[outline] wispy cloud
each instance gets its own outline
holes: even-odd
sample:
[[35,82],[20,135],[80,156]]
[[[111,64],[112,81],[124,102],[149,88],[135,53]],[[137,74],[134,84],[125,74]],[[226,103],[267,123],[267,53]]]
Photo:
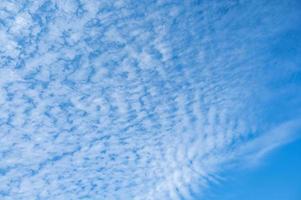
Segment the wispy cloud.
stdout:
[[287,144],[301,137],[301,123],[300,119],[295,119],[290,121],[284,122],[272,128],[272,129],[251,141],[250,141],[245,145],[241,147],[238,151],[239,155],[235,155],[239,158],[243,158],[248,165],[252,164],[256,164],[262,160],[262,158],[275,149]]

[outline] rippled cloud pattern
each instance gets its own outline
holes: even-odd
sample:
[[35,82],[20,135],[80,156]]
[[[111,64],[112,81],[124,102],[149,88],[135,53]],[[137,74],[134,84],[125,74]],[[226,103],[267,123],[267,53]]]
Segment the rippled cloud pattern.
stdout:
[[0,199],[7,200],[155,200],[201,199],[201,194],[211,183],[219,181],[219,172],[230,166],[255,162],[272,149],[292,140],[300,135],[300,111],[301,90],[300,49],[296,41],[300,41],[300,2],[292,0],[285,1],[233,0],[224,1],[172,0],[151,0],[147,1],[123,0],[110,1],[100,0],[1,0],[0,5]]

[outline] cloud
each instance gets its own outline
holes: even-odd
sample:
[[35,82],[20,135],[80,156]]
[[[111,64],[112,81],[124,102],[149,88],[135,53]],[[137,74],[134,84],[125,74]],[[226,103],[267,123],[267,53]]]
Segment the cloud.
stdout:
[[[293,19],[295,15],[290,5],[253,1],[202,2],[196,1],[177,2],[173,1],[124,1],[104,2],[91,0],[83,1],[72,0],[64,1],[41,1],[12,3],[8,1],[1,2],[0,43],[0,84],[1,90],[0,113],[0,199],[49,199],[53,200],[68,199],[133,199],[137,200],[178,199],[193,199],[213,182],[219,181],[219,173],[226,163],[234,163],[239,159],[258,159],[272,149],[289,141],[295,137],[300,124],[297,115],[288,115],[293,119],[277,120],[264,118],[264,113],[270,113],[264,105],[276,105],[266,95],[274,92],[269,86],[271,78],[280,70],[271,73],[267,66],[277,61],[267,53],[269,41],[293,25],[286,19]],[[274,13],[284,14],[283,18],[276,17]],[[281,97],[276,106],[283,104]]]
[[252,141],[248,142],[246,145],[241,147],[238,152],[241,155],[235,155],[238,157],[242,157],[246,162],[247,160],[248,165],[255,164],[259,162],[267,155],[272,151],[280,147],[298,139],[301,135],[301,123],[300,119],[295,119],[276,125],[278,126],[274,127],[266,133],[263,134]]

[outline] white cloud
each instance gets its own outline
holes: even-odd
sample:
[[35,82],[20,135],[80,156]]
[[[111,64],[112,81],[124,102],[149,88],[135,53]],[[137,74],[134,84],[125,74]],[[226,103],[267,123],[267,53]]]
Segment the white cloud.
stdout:
[[[37,198],[57,200],[64,199],[133,199],[137,200],[178,199],[193,199],[195,195],[208,187],[208,183],[219,181],[219,171],[227,164],[241,160],[256,161],[271,150],[288,142],[297,136],[300,120],[294,120],[271,126],[273,120],[261,120],[260,115],[267,111],[259,97],[267,90],[268,80],[261,77],[273,76],[266,73],[266,60],[273,59],[266,55],[263,43],[268,36],[259,34],[268,28],[270,36],[281,32],[281,27],[274,31],[271,27],[276,19],[270,14],[281,11],[282,3],[275,7],[268,3],[248,2],[235,3],[214,1],[203,3],[188,1],[184,3],[170,1],[152,2],[146,5],[142,2],[125,1],[113,2],[67,0],[69,1],[42,1],[25,3],[21,12],[17,9],[20,5],[8,5],[0,11],[9,10],[14,17],[6,17],[7,26],[0,29],[0,85],[1,89],[0,114],[0,198],[5,199],[33,199]],[[264,12],[264,23],[252,24],[252,18],[261,19]],[[19,38],[26,40],[29,46],[20,44]],[[82,16],[75,12],[82,8]],[[15,67],[23,61],[22,67]]]
[[277,125],[252,141],[248,142],[247,144],[243,146],[237,151],[238,155],[234,155],[239,158],[243,158],[244,161],[246,161],[247,165],[255,165],[259,162],[272,151],[297,139],[301,137],[301,119],[295,119],[293,120],[287,121]]

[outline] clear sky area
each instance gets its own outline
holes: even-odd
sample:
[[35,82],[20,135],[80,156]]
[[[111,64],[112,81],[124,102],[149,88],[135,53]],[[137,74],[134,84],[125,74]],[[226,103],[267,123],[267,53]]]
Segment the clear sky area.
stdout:
[[278,149],[272,153],[258,166],[242,170],[236,170],[223,174],[224,180],[220,183],[212,186],[213,189],[206,194],[206,200],[242,200],[240,199],[249,200],[265,200],[269,199],[278,200],[299,200],[301,197],[301,187],[300,185],[301,175],[300,171],[301,167],[301,162],[300,158],[301,152],[301,139],[293,142]]

